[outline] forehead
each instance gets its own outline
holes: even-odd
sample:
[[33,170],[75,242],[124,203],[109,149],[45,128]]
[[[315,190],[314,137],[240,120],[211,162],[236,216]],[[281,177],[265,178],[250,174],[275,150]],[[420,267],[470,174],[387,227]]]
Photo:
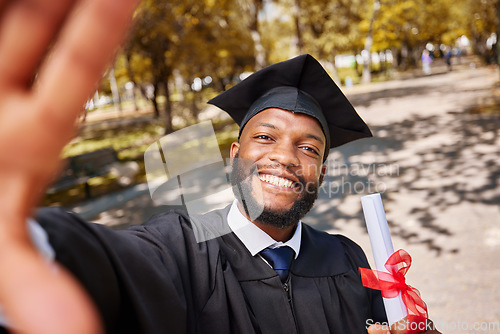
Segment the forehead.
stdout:
[[283,109],[275,108],[269,108],[260,112],[250,119],[244,127],[242,131],[242,135],[247,132],[258,127],[269,127],[273,126],[275,130],[283,130],[290,131],[292,130],[301,131],[305,134],[311,134],[319,137],[324,143],[325,137],[319,121],[313,117],[300,113],[295,113]]

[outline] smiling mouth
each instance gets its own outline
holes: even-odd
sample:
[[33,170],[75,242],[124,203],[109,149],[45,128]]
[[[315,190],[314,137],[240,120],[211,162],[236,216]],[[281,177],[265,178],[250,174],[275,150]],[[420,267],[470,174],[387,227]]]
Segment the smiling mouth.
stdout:
[[259,174],[259,179],[264,182],[280,187],[289,188],[294,188],[296,183],[286,178],[268,174]]

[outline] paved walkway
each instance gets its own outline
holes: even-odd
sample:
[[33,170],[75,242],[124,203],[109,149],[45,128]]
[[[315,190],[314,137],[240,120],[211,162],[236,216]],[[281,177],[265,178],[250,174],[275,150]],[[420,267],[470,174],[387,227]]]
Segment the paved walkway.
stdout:
[[[449,72],[436,67],[432,76],[420,76],[366,86],[357,86],[345,90],[357,110],[370,126],[375,137],[351,143],[333,151],[328,160],[329,170],[315,208],[304,220],[320,229],[349,236],[361,245],[371,259],[371,250],[362,215],[360,197],[371,192],[381,192],[392,234],[395,249],[403,248],[412,255],[414,262],[407,276],[408,282],[419,289],[428,305],[430,315],[444,333],[500,333],[500,265],[496,262],[500,249],[500,138],[500,114],[475,114],[468,111],[478,105],[486,105],[500,92],[492,87],[500,79],[497,68],[471,68],[467,63]],[[86,217],[111,226],[135,224],[164,209],[153,204],[144,184],[121,193],[101,198],[94,202],[80,205],[74,208]]]

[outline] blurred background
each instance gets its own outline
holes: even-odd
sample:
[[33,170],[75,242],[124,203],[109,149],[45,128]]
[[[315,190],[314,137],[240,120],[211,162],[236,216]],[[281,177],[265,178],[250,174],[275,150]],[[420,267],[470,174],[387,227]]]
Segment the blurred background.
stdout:
[[166,210],[169,206],[153,204],[147,187],[144,163],[144,151],[165,135],[201,121],[211,120],[223,158],[227,158],[229,145],[237,139],[238,128],[225,113],[214,107],[207,106],[206,101],[237,83],[253,72],[267,65],[309,52],[320,61],[373,131],[374,138],[360,140],[333,150],[327,162],[329,170],[314,210],[303,220],[323,230],[347,235],[363,246],[371,262],[370,248],[359,197],[374,192],[382,193],[395,248],[404,248],[414,257],[414,264],[408,275],[408,282],[419,289],[429,306],[429,313],[444,333],[500,333],[500,266],[495,262],[500,250],[500,139],[500,82],[498,45],[500,0],[288,0],[144,0],[135,14],[135,25],[94,95],[88,101],[79,121],[79,132],[64,151],[65,167],[48,190],[42,205],[59,205],[75,211],[85,218],[115,228],[141,223],[154,214]]

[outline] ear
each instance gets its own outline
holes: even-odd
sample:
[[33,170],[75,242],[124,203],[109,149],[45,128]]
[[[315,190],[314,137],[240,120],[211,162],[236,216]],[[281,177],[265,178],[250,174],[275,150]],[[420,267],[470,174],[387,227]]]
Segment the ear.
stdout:
[[230,152],[230,156],[231,160],[235,158],[235,157],[239,151],[240,143],[238,142],[233,142],[231,145]]
[[321,167],[321,171],[320,173],[318,185],[320,186],[323,183],[325,175],[326,175],[327,165],[325,164],[324,163]]

